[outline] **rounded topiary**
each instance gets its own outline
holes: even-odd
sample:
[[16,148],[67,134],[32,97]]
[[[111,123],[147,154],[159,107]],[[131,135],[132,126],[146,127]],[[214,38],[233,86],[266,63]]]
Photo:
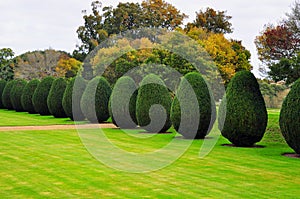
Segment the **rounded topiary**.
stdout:
[[58,118],[62,118],[67,117],[64,111],[62,104],[63,95],[67,86],[67,83],[65,79],[63,78],[58,78],[53,81],[49,94],[47,98],[47,102],[48,108],[50,112],[54,117]]
[[25,87],[22,94],[21,99],[22,106],[24,110],[25,111],[29,112],[31,114],[37,113],[36,112],[33,105],[32,101],[33,95],[40,82],[40,81],[36,79],[32,79],[34,80],[29,81]]
[[88,83],[81,100],[81,105],[82,111],[87,119],[91,122],[95,123],[98,122],[102,122],[106,121],[109,117],[109,113],[108,106],[110,96],[112,91],[110,86],[106,79],[103,77],[96,77],[93,79]]
[[84,113],[83,115],[80,105],[80,101],[82,97],[84,91],[86,87],[86,81],[81,77],[75,77],[77,78],[72,78],[68,84],[64,93],[62,102],[63,108],[68,118],[69,117],[71,120],[80,121],[85,119]]
[[10,92],[10,99],[14,110],[16,110],[18,112],[24,111],[21,101],[21,97],[23,93],[23,91],[27,83],[26,81],[21,79],[17,79],[14,84]]
[[10,97],[10,92],[13,87],[13,86],[15,82],[15,80],[12,80],[8,82],[7,83],[3,91],[2,96],[2,101],[4,108],[11,110],[13,110],[13,108]]
[[43,79],[42,79],[40,83],[36,89],[33,95],[32,101],[34,106],[35,111],[41,115],[51,115],[51,114],[48,108],[47,101],[47,100],[54,78],[50,76]]
[[298,154],[300,154],[300,126],[299,122],[300,116],[300,79],[298,79],[293,85],[289,93],[285,99],[282,105],[279,122],[281,131],[288,145]]
[[228,85],[226,92],[226,99],[223,99],[219,109],[219,128],[221,131],[222,135],[235,145],[238,146],[253,146],[257,142],[258,142],[262,139],[266,129],[268,117],[266,108],[264,100],[260,91],[258,82],[252,73],[248,71],[240,71],[234,76]]
[[195,72],[191,72],[184,76],[181,81],[172,104],[171,119],[174,127],[176,131],[188,139],[203,139],[209,132],[216,118],[215,114],[216,112],[216,108],[213,96],[210,91],[208,86],[203,78],[199,73]]
[[136,105],[136,114],[138,125],[149,132],[155,133],[164,132],[168,130],[171,127],[170,114],[172,100],[171,96],[162,79],[156,75],[152,74],[148,74],[142,81],[139,88],[138,93]]
[[136,113],[136,101],[138,92],[137,91],[137,87],[134,81],[131,77],[125,76],[119,79],[116,83],[113,89],[110,100],[109,105],[109,109],[110,115],[114,124],[119,127],[125,129],[135,128],[137,126]]
[[5,108],[2,102],[2,95],[7,82],[4,80],[0,80],[0,109],[1,109]]

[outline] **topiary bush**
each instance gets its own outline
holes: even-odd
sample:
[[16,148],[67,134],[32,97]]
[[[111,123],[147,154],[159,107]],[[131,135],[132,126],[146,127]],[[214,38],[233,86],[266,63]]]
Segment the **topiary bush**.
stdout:
[[149,132],[156,133],[165,132],[171,127],[170,114],[172,99],[170,94],[163,81],[158,76],[153,74],[148,74],[142,81],[139,88],[138,93],[136,105],[136,114],[138,125]]
[[137,93],[137,87],[134,81],[131,77],[126,76],[122,76],[116,83],[112,92],[109,104],[109,112],[113,122],[115,125],[121,127],[119,128],[128,129],[134,128],[137,126],[136,111],[136,103],[138,91]]
[[63,78],[58,78],[53,81],[52,85],[47,98],[47,102],[48,108],[50,112],[54,117],[59,118],[63,118],[67,117],[66,113],[64,111],[62,104],[63,95],[67,86],[67,83],[65,79]]
[[245,147],[252,146],[258,142],[262,139],[266,129],[268,117],[266,108],[264,100],[261,93],[259,89],[259,85],[256,79],[252,73],[248,71],[240,71],[234,76],[228,85],[226,92],[226,99],[223,99],[219,109],[219,128],[221,131],[222,135],[235,145]]
[[83,94],[80,105],[81,105],[82,111],[87,119],[91,122],[93,123],[102,122],[106,121],[109,117],[109,113],[108,106],[110,96],[112,91],[110,86],[106,79],[103,77],[96,77],[93,79],[88,83],[86,88]]
[[80,101],[86,87],[86,81],[81,77],[75,77],[77,78],[72,78],[67,86],[63,96],[63,98],[62,102],[63,108],[66,114],[71,120],[80,121],[84,120],[85,118],[84,114],[82,112],[80,105]]
[[51,115],[51,114],[48,108],[47,101],[47,100],[54,78],[50,76],[41,80],[40,84],[37,87],[33,95],[32,101],[34,106],[35,111],[41,115]]
[[13,110],[13,108],[10,97],[10,92],[14,85],[15,81],[16,80],[12,80],[8,82],[7,83],[3,91],[2,96],[2,101],[4,108],[11,110]]
[[204,139],[211,129],[216,118],[216,108],[214,100],[209,88],[202,76],[196,72],[191,72],[184,76],[184,77],[181,81],[172,104],[171,119],[174,127],[176,131],[188,139]]
[[7,82],[4,80],[0,80],[0,109],[1,109],[5,108],[2,102],[2,95]]
[[24,89],[27,83],[26,81],[21,79],[17,79],[14,84],[10,92],[10,98],[12,105],[13,109],[17,111],[17,112],[21,112],[24,111],[21,101],[21,97]]
[[279,122],[281,131],[288,145],[298,154],[300,154],[300,126],[299,122],[300,116],[300,79],[298,79],[293,85],[289,93],[285,99],[282,105]]
[[25,87],[22,94],[21,99],[21,103],[24,110],[31,114],[37,113],[36,112],[32,101],[33,95],[40,82],[40,81],[36,79],[32,79],[34,80],[29,81]]

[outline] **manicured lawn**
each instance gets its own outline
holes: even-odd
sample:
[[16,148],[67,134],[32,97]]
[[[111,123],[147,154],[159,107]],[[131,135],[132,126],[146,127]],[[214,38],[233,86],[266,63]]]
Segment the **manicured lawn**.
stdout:
[[[174,163],[164,168],[154,172],[138,174],[124,172],[115,170],[99,162],[88,153],[75,130],[53,131],[36,131],[0,132],[0,198],[110,198],[249,198],[297,198],[300,194],[300,179],[299,175],[300,159],[291,159],[280,155],[286,152],[293,152],[282,139],[277,123],[279,111],[273,109],[270,113],[268,131],[261,144],[266,148],[237,148],[221,146],[229,142],[221,137],[211,153],[203,159],[199,157],[199,150],[203,141],[194,141],[190,148]],[[175,134],[160,134],[148,139],[141,139],[131,136],[137,135],[136,130],[126,134],[117,129],[105,129],[106,136],[114,143],[125,150],[135,152],[145,152],[154,151],[172,140]],[[175,142],[179,145],[187,140],[175,139]],[[90,129],[84,132],[94,134]]]

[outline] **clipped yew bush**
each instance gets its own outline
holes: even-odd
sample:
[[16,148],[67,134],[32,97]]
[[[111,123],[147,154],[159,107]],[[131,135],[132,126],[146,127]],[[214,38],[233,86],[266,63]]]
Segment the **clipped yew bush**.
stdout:
[[81,77],[75,77],[77,78],[72,78],[68,84],[64,93],[62,102],[63,108],[68,118],[69,117],[71,120],[80,121],[85,119],[84,113],[83,115],[80,105],[80,101],[82,97],[84,91],[86,87],[86,81]]
[[2,95],[7,82],[6,81],[1,79],[0,82],[0,109],[1,109],[5,108],[2,102]]
[[300,126],[299,122],[300,118],[300,79],[298,79],[293,85],[289,93],[285,99],[282,105],[279,122],[281,131],[288,145],[298,154],[300,154]]
[[49,111],[54,117],[59,118],[63,118],[67,117],[64,111],[62,104],[63,95],[65,91],[67,84],[66,80],[63,78],[58,78],[53,81],[49,94],[47,98],[47,103]]
[[25,80],[20,79],[16,79],[14,84],[10,92],[10,98],[12,105],[13,109],[17,111],[17,112],[21,112],[24,111],[21,101],[21,97],[24,89],[27,83]]
[[162,79],[156,75],[152,74],[148,74],[142,81],[139,88],[138,93],[136,105],[136,114],[138,125],[147,131],[153,133],[158,133],[167,131],[171,126],[170,113],[172,100],[171,96]]
[[10,95],[11,89],[12,89],[15,82],[15,80],[12,80],[8,82],[7,83],[3,91],[2,96],[2,101],[4,108],[11,110],[13,110],[13,107],[11,102]]
[[119,127],[124,129],[128,129],[135,128],[137,125],[136,112],[136,103],[138,91],[137,93],[137,87],[134,81],[131,77],[126,76],[119,78],[115,85],[112,92],[109,104],[109,109],[110,115],[114,124]]
[[241,71],[237,72],[228,85],[226,92],[226,99],[223,99],[219,109],[219,128],[221,131],[222,135],[235,145],[245,147],[252,146],[258,142],[262,139],[266,129],[268,117],[266,108],[265,103],[259,88],[259,85],[255,77],[251,72],[247,71]]
[[35,112],[34,106],[32,102],[33,95],[40,82],[40,81],[36,79],[32,79],[34,80],[29,81],[25,87],[22,94],[21,99],[22,106],[24,110],[31,114],[37,113]]
[[106,121],[109,117],[109,111],[108,109],[109,99],[112,91],[110,86],[106,79],[103,77],[96,77],[93,79],[88,83],[86,88],[83,94],[80,105],[85,116],[90,122],[95,123],[99,122],[100,123]]
[[41,115],[51,115],[51,114],[48,108],[47,101],[47,100],[54,78],[50,76],[41,80],[40,84],[37,87],[33,95],[32,101],[34,106],[35,111]]
[[209,88],[202,76],[196,72],[191,72],[184,76],[181,81],[172,104],[171,119],[174,127],[176,131],[188,139],[203,139],[209,132],[216,118],[216,108],[213,96],[210,92]]

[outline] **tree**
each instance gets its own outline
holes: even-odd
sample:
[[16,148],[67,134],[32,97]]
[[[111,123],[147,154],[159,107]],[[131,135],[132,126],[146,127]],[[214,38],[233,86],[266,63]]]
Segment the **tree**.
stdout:
[[2,102],[4,106],[4,108],[8,109],[9,110],[13,110],[13,107],[11,102],[10,95],[11,90],[13,87],[15,83],[15,80],[12,80],[8,82],[7,83],[3,91],[2,96]]
[[226,15],[226,11],[215,11],[214,9],[210,8],[206,8],[206,10],[205,11],[201,10],[198,12],[196,12],[196,19],[192,22],[194,23],[188,23],[186,27],[188,31],[192,28],[194,27],[203,28],[203,29],[208,31],[209,32],[226,34],[227,33],[233,33],[232,24],[228,21],[233,17]]
[[3,48],[1,49],[0,50],[0,79],[2,79],[8,81],[13,79],[14,78],[14,74],[13,67],[14,66],[13,62],[14,52],[9,48]]
[[82,62],[79,61],[74,58],[71,58],[67,56],[62,56],[59,60],[55,68],[55,69],[59,76],[68,78],[73,77],[75,77],[80,69],[82,68]]
[[12,104],[13,109],[18,112],[20,112],[24,111],[24,109],[21,102],[21,97],[24,89],[27,83],[25,80],[17,79],[16,79],[14,84],[10,92],[10,100]]
[[1,79],[0,80],[0,109],[5,108],[2,102],[2,95],[5,87],[7,83],[5,80]]
[[36,113],[32,100],[33,99],[33,95],[40,82],[40,81],[36,79],[32,79],[34,80],[29,81],[25,87],[22,94],[21,99],[22,106],[24,110],[31,114],[32,114]]

